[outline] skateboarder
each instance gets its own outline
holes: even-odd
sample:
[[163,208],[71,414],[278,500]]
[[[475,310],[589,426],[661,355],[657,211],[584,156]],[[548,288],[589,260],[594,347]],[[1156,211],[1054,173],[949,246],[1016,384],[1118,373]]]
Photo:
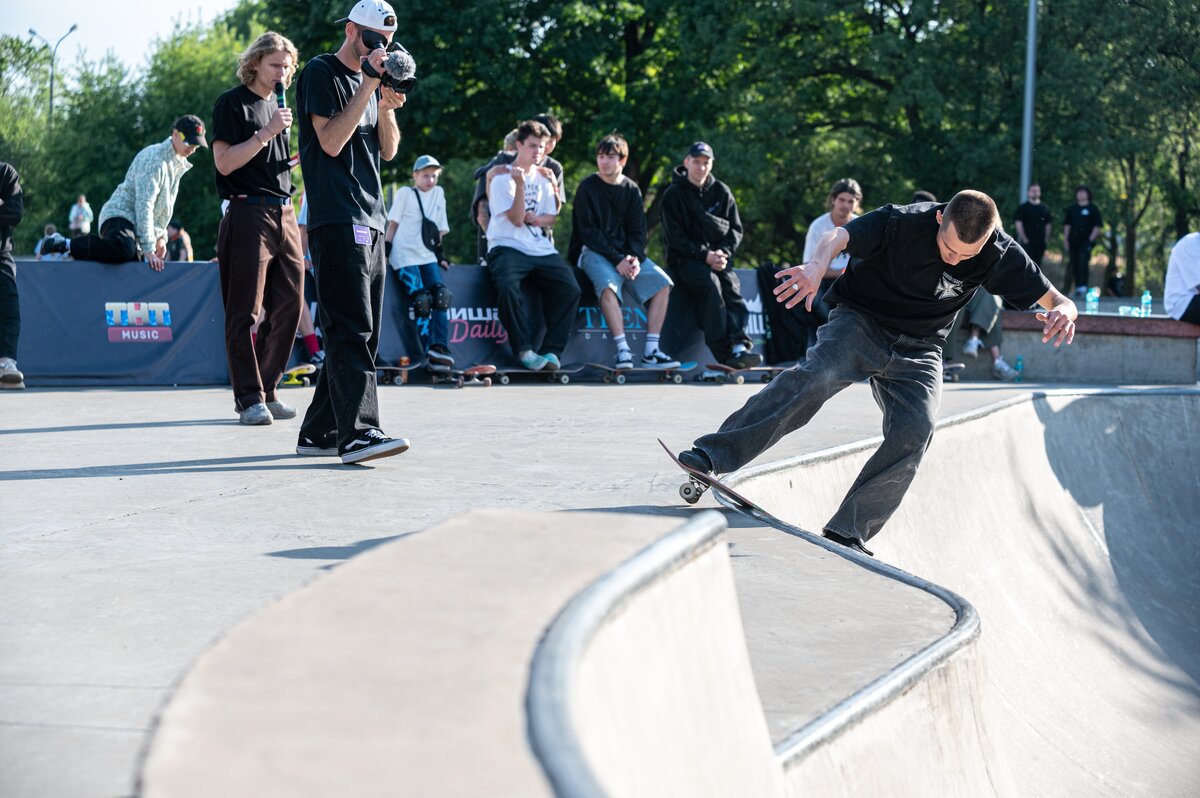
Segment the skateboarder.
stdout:
[[980,286],[1020,307],[1042,306],[1037,318],[1044,323],[1043,342],[1072,343],[1077,312],[1074,302],[1056,290],[1020,247],[1000,228],[995,204],[985,193],[962,191],[947,204],[881,207],[823,235],[811,262],[781,270],[775,295],[788,309],[804,301],[809,308],[831,261],[845,250],[854,259],[826,295],[834,308],[803,364],[778,376],[711,434],[698,437],[693,448],[678,455],[681,463],[705,472],[729,473],[752,460],[787,434],[805,425],[828,399],[854,382],[869,378],[876,401],[883,411],[883,443],[866,464],[823,532],[828,539],[870,555],[863,544],[877,534],[900,503],[931,440],[941,393],[943,348],[953,320]]

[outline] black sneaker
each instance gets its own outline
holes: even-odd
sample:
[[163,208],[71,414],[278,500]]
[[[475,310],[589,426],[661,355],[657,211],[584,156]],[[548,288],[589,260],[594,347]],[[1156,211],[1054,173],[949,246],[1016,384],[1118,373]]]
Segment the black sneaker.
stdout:
[[851,549],[865,555],[874,557],[873,552],[865,548],[860,540],[856,538],[843,536],[827,529],[823,531],[823,536],[827,539],[840,545]]
[[308,358],[308,363],[320,371],[324,366],[326,356],[324,350],[319,350]]
[[336,443],[336,434],[332,432],[327,435],[316,439],[300,434],[296,448],[296,454],[302,456],[338,456],[339,452]]
[[763,361],[762,355],[748,351],[744,351],[732,356],[723,363],[725,365],[735,369],[745,369],[760,366]]
[[433,371],[450,371],[454,365],[454,359],[448,348],[444,345],[440,344],[432,344],[427,351],[428,368]]
[[70,252],[70,243],[65,237],[58,233],[54,233],[43,241],[41,252],[44,254],[64,254]]
[[688,467],[705,474],[710,474],[714,471],[711,461],[705,452],[696,448],[682,451],[678,454],[679,461]]
[[353,464],[400,454],[409,448],[409,441],[403,438],[397,439],[390,438],[379,429],[370,429],[358,436],[339,453],[343,464]]

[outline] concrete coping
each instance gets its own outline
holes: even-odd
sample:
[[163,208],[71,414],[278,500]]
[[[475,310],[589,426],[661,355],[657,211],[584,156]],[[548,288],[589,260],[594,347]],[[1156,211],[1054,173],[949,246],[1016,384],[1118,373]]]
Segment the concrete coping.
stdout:
[[602,798],[607,794],[589,765],[570,710],[571,686],[575,672],[591,641],[606,622],[637,594],[689,562],[718,543],[726,527],[725,519],[716,511],[704,511],[675,531],[647,547],[591,585],[570,602],[552,624],[533,657],[527,702],[531,745],[559,798]]
[[[1081,312],[1076,321],[1076,332],[1083,334],[1104,334],[1177,338],[1200,338],[1200,326],[1180,321],[1164,316],[1145,318],[1124,316],[1108,313],[1086,314]],[[1036,319],[1036,312],[1005,310],[1002,316],[1002,325],[1005,330],[1042,331],[1044,324]]]

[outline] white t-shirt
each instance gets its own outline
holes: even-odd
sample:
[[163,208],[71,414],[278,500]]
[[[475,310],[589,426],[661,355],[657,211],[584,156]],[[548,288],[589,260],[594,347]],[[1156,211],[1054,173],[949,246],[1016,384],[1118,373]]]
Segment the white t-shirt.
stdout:
[[1167,314],[1176,319],[1181,317],[1196,294],[1200,292],[1200,231],[1183,236],[1173,247],[1169,259],[1164,288],[1164,304]]
[[435,263],[438,257],[422,243],[421,229],[421,205],[425,216],[435,222],[442,233],[449,232],[444,191],[440,185],[435,185],[429,192],[421,192],[419,207],[413,186],[405,187],[397,191],[387,218],[389,222],[396,222],[398,226],[394,237],[389,263],[394,269],[410,266]]
[[[515,195],[515,184],[510,174],[499,174],[492,180],[488,190],[488,198],[491,215],[487,230],[488,249],[503,246],[512,248],[534,257],[556,254],[555,246],[543,229],[526,225],[516,226],[506,216],[507,211],[512,207]],[[557,215],[558,211],[553,182],[534,169],[533,178],[527,177],[525,183],[524,207],[526,211],[536,216],[548,214]]]
[[[806,236],[803,258],[804,263],[810,262],[814,254],[818,243],[822,235],[829,231],[836,229],[830,213],[826,213],[813,221],[808,230]],[[838,276],[848,267],[850,256],[844,251],[831,261],[829,270],[826,274],[826,279]],[[851,214],[850,220],[857,218],[857,214]]]

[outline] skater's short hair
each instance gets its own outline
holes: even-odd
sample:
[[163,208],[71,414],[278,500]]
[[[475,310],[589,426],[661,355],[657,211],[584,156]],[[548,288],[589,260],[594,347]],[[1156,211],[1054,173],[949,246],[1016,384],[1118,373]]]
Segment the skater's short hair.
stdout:
[[629,153],[628,145],[624,137],[616,133],[610,133],[601,139],[597,146],[596,155],[615,155],[623,160],[627,158]]
[[540,122],[533,120],[528,120],[523,122],[518,126],[516,139],[518,143],[523,143],[531,136],[544,139],[552,138],[551,132]]
[[979,242],[999,226],[999,215],[994,201],[984,193],[972,190],[964,190],[956,194],[947,205],[943,215],[943,225],[953,223],[958,238],[966,244],[973,244]]

